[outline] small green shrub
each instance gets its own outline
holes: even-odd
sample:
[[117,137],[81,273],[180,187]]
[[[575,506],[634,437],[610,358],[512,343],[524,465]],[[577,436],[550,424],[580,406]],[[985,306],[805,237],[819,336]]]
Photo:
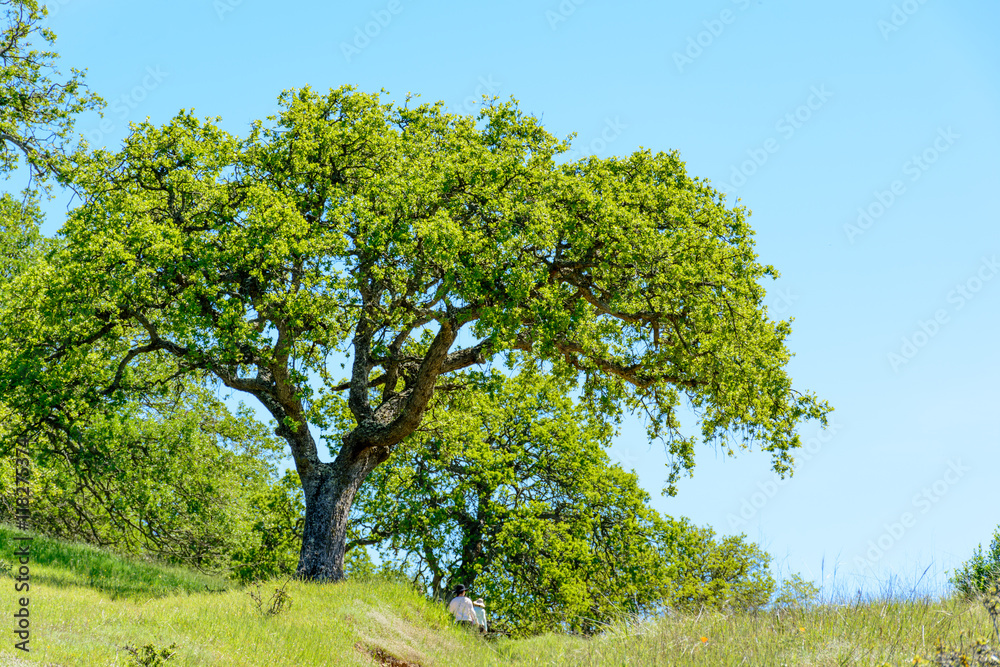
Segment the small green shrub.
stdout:
[[165,648],[158,648],[152,644],[148,644],[138,649],[129,645],[123,646],[124,650],[130,654],[133,665],[139,665],[143,667],[158,667],[162,665],[176,654],[177,645],[173,644]]
[[288,584],[289,580],[287,579],[281,586],[274,589],[274,592],[265,602],[264,595],[261,590],[260,584],[254,584],[247,592],[253,603],[256,612],[262,616],[267,617],[277,616],[284,611],[290,608],[292,604],[292,598],[285,589]]
[[789,578],[783,581],[777,594],[772,603],[773,608],[777,610],[790,610],[809,609],[819,601],[820,589],[813,583],[804,579],[798,574],[794,574]]
[[960,568],[956,570],[950,581],[961,595],[967,598],[971,598],[986,594],[991,585],[1000,581],[1000,526],[995,531],[988,551],[984,554],[981,543],[977,548],[970,559]]

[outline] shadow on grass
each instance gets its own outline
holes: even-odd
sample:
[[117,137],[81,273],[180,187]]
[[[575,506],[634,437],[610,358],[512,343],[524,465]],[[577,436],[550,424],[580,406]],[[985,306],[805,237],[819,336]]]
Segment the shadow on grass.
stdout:
[[182,593],[222,592],[232,587],[231,583],[221,578],[151,561],[138,561],[118,556],[85,544],[67,542],[24,531],[0,524],[0,560],[13,564],[13,572],[19,567],[14,552],[26,542],[13,539],[17,536],[30,536],[31,581],[59,587],[77,586],[90,588],[106,594],[112,598],[147,599]]

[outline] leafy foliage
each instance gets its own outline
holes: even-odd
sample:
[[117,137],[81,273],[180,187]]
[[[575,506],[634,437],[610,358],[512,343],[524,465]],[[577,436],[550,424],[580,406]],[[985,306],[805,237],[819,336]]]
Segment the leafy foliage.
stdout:
[[374,544],[385,567],[403,572],[434,597],[443,598],[450,587],[461,582],[488,601],[492,626],[515,635],[562,628],[591,633],[623,614],[653,615],[666,608],[757,607],[767,602],[774,585],[767,570],[769,557],[741,536],[716,540],[711,529],[694,527],[689,521],[663,518],[651,509],[635,475],[609,463],[604,449],[613,432],[606,419],[571,398],[571,381],[527,370],[512,379],[495,372],[462,376],[461,380],[474,388],[439,399],[425,420],[425,427],[399,449],[391,460],[374,471],[356,497],[351,547]]
[[130,656],[131,664],[144,667],[160,667],[177,654],[177,645],[172,643],[169,647],[159,648],[155,645],[150,643],[138,648],[128,645],[122,647]]
[[55,40],[54,32],[41,26],[46,10],[35,0],[0,0],[1,21],[0,34],[0,163],[0,174],[12,172],[23,158],[36,182],[41,185],[54,170],[65,181],[67,174],[64,152],[72,131],[75,115],[85,110],[99,108],[103,102],[95,95],[88,93],[83,84],[83,72],[73,68],[68,78],[61,77],[55,65],[56,53],[47,49]]
[[773,608],[784,611],[791,611],[808,610],[819,601],[820,591],[819,587],[795,573],[783,581],[775,598],[772,603]]
[[242,583],[271,579],[293,573],[299,557],[304,509],[301,487],[293,470],[286,470],[277,483],[244,490],[253,513],[253,520],[248,530],[248,536],[232,554],[229,565],[232,576]]
[[769,571],[770,556],[757,545],[747,541],[744,534],[718,538],[711,527],[695,527],[686,519],[681,518],[657,532],[657,542],[662,556],[670,566],[666,577],[671,583],[669,601],[674,608],[691,611],[707,608],[728,608],[740,610],[755,610],[768,603],[775,589],[775,583]]
[[5,192],[0,197],[0,284],[5,284],[11,281],[33,263],[38,262],[44,255],[45,249],[51,244],[50,240],[43,238],[38,231],[42,216],[35,200],[29,196],[25,199],[19,200]]
[[[205,383],[208,376],[255,397],[270,411],[295,460],[306,506],[300,575],[320,579],[341,577],[350,504],[361,482],[419,427],[432,397],[455,386],[454,375],[506,353],[511,364],[544,363],[582,378],[581,398],[599,412],[640,411],[648,416],[649,436],[662,437],[672,457],[666,488],[693,468],[696,441],[720,443],[727,452],[757,444],[772,453],[775,470],[788,472],[800,420],[824,419],[829,407],[811,394],[797,392],[786,374],[788,323],[768,319],[761,282],[777,273],[757,260],[744,208],[727,208],[723,195],[688,174],[677,154],[640,151],[626,158],[587,159],[560,166],[555,159],[566,148],[512,102],[488,104],[476,118],[446,113],[440,104],[399,107],[346,87],[321,95],[307,89],[283,94],[281,114],[268,124],[257,123],[243,140],[183,111],[164,127],[140,123],[119,151],[79,155],[73,177],[85,200],[61,229],[64,244],[52,252],[46,268],[21,274],[16,289],[25,301],[0,313],[10,343],[0,354],[0,393],[28,421],[67,431],[89,411],[105,412],[183,376]],[[329,463],[320,460],[310,426],[325,427],[331,407],[345,394],[352,421]],[[685,401],[700,415],[701,438],[682,434],[676,410]],[[473,337],[467,347],[456,346],[461,331]],[[350,358],[349,379],[339,373]]]
[[[33,444],[33,523],[49,535],[113,547],[122,552],[150,556],[211,571],[233,571],[239,579],[277,575],[294,567],[299,545],[296,522],[300,520],[301,501],[296,505],[288,483],[278,483],[273,462],[283,447],[244,409],[233,415],[215,396],[193,384],[127,404],[110,413],[91,413],[68,433],[47,429],[36,432]],[[0,520],[10,521],[13,515],[13,468],[7,459],[0,467]],[[12,442],[17,420],[8,420],[4,444]]]
[[954,572],[951,578],[951,582],[959,593],[966,597],[974,597],[985,594],[992,584],[1000,583],[1000,526],[994,532],[989,548],[985,553],[981,544],[976,549],[970,559]]

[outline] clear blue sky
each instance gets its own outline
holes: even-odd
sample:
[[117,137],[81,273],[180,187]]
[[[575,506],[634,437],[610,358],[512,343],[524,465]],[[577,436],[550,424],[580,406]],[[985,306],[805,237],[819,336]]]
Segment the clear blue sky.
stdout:
[[[770,550],[782,572],[798,571],[819,581],[821,561],[842,590],[898,577],[911,582],[929,565],[933,585],[1000,525],[1000,410],[998,330],[1000,231],[995,197],[1000,181],[1000,5],[984,0],[846,0],[836,3],[741,0],[683,3],[512,0],[470,3],[403,0],[267,3],[260,0],[179,0],[146,4],[115,0],[62,0],[49,4],[64,66],[87,67],[90,85],[110,102],[105,125],[86,117],[78,126],[94,144],[117,145],[133,120],[166,121],[182,107],[222,119],[227,130],[242,134],[251,120],[272,113],[280,90],[307,84],[322,89],[348,83],[401,100],[410,91],[470,113],[482,93],[515,97],[560,137],[576,132],[575,151],[601,155],[626,154],[638,148],[679,149],[692,174],[707,178],[751,209],[761,259],[779,268],[782,278],[768,287],[771,313],[794,318],[791,372],[799,388],[814,390],[837,408],[823,443],[811,426],[802,431],[815,453],[801,455],[795,477],[777,486],[766,455],[747,451],[732,460],[701,449],[694,478],[683,482],[675,499],[659,496],[665,472],[663,450],[645,442],[641,422],[629,422],[611,453],[639,473],[657,508],[727,532],[745,532]],[[52,215],[47,230],[57,229],[64,206]]]

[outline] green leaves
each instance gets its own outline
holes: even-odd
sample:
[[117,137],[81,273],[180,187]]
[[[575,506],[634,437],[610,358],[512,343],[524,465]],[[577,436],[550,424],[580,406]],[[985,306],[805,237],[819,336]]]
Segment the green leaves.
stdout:
[[602,448],[610,443],[614,415],[596,413],[586,404],[572,400],[573,382],[529,370],[510,378],[496,371],[462,378],[470,385],[465,391],[440,397],[427,415],[421,432],[404,444],[388,462],[374,471],[356,497],[352,526],[352,545],[375,544],[384,569],[397,571],[422,585],[433,596],[443,596],[453,584],[463,583],[486,599],[493,625],[513,634],[529,634],[559,629],[593,633],[622,614],[660,613],[665,607],[689,608],[733,606],[754,607],[766,603],[773,588],[767,555],[738,536],[716,541],[713,531],[661,516],[648,508],[648,496],[640,489],[636,475],[611,464]]
[[[31,429],[33,522],[48,534],[117,548],[123,551],[213,571],[232,573],[242,579],[290,572],[298,556],[301,505],[288,481],[278,482],[275,465],[284,445],[254,419],[247,409],[232,414],[212,393],[187,383],[182,392],[130,402],[110,413],[90,413],[74,420],[72,434],[50,427]],[[0,470],[0,519],[7,521],[13,516],[13,471],[6,456]],[[26,424],[9,416],[0,435],[0,441],[9,442]]]
[[56,53],[45,48],[55,40],[55,34],[40,26],[46,10],[34,0],[3,0],[0,4],[4,24],[0,28],[0,61],[0,174],[12,172],[23,159],[35,184],[47,188],[45,181],[53,171],[63,183],[71,178],[64,154],[72,129],[75,115],[85,110],[98,108],[104,104],[96,95],[88,93],[82,83],[83,73],[73,68],[69,79],[61,77],[55,65]]
[[0,284],[7,284],[42,257],[50,242],[42,237],[38,230],[42,217],[36,201],[30,197],[20,201],[5,192],[0,198]]
[[981,543],[974,551],[971,558],[954,571],[950,581],[961,595],[967,598],[972,598],[978,595],[986,594],[991,586],[1000,582],[1000,526],[994,532],[989,548],[985,552]]
[[[823,418],[830,408],[811,395],[793,392],[785,372],[787,324],[767,320],[760,281],[774,270],[757,263],[744,209],[726,209],[722,195],[686,173],[677,153],[639,152],[626,158],[588,159],[558,167],[553,158],[565,148],[510,102],[487,106],[477,119],[447,114],[439,104],[400,109],[347,87],[321,95],[307,88],[282,95],[283,110],[272,125],[256,124],[247,139],[237,139],[184,111],[162,129],[141,123],[116,155],[99,152],[77,160],[77,180],[89,193],[62,231],[67,247],[57,258],[68,289],[93,292],[91,314],[94,331],[110,321],[149,335],[149,346],[171,351],[185,367],[211,370],[227,381],[264,367],[276,383],[296,376],[292,388],[271,390],[318,398],[335,383],[325,363],[330,356],[353,354],[404,382],[385,395],[380,405],[401,409],[391,398],[418,389],[411,370],[430,349],[429,329],[469,325],[483,359],[508,349],[573,368],[585,377],[588,395],[601,395],[649,413],[652,437],[664,437],[680,461],[673,475],[691,467],[690,441],[678,436],[675,409],[684,398],[703,411],[703,438],[710,441],[736,434],[775,452],[775,467],[786,466],[800,418]],[[466,367],[470,361],[454,362],[420,380]],[[374,378],[366,370],[351,381],[366,384]],[[378,418],[388,424],[399,413]]]
[[[626,411],[644,414],[651,438],[661,438],[672,458],[666,486],[693,468],[696,442],[721,443],[728,449],[758,445],[774,454],[774,469],[787,472],[802,419],[824,419],[831,408],[810,394],[794,390],[786,372],[788,323],[768,319],[761,282],[776,272],[757,261],[745,209],[727,207],[723,196],[687,173],[678,154],[642,150],[624,158],[590,158],[559,166],[554,159],[567,148],[511,102],[493,101],[474,118],[447,113],[441,104],[397,107],[375,95],[344,87],[322,94],[307,88],[282,94],[280,114],[238,138],[184,110],[164,126],[137,124],[118,152],[77,153],[71,166],[84,203],[72,212],[46,262],[17,276],[8,293],[24,294],[22,308],[4,305],[0,322],[11,343],[0,354],[0,392],[22,415],[70,429],[91,411],[103,412],[161,390],[181,378],[214,379],[261,400],[290,446],[309,503],[346,505],[365,476],[420,430],[434,397],[449,392],[463,414],[478,394],[465,386],[471,368],[504,358],[517,370],[545,368],[579,393],[589,412],[603,416],[585,427],[560,422],[558,429],[590,438]],[[342,425],[333,463],[321,463],[309,426]],[[532,521],[533,502],[523,501],[517,540],[550,540]],[[566,474],[559,455],[546,459],[555,484],[595,485]],[[700,416],[700,438],[679,423],[678,407],[686,403]],[[433,489],[445,474],[416,465],[415,488]],[[470,435],[494,417],[487,400],[483,417],[447,427]],[[336,500],[309,500],[329,476],[340,478]],[[319,540],[344,540],[341,524],[305,532]],[[531,433],[541,447],[556,441],[542,421]],[[517,496],[513,482],[491,477],[483,483]],[[504,463],[483,450],[483,465],[501,475]],[[341,564],[313,563],[310,572],[342,572]],[[468,505],[483,492],[479,487],[457,491]],[[575,549],[576,532],[551,542]],[[340,553],[318,542],[309,553]],[[330,516],[312,515],[319,526],[330,526]],[[335,369],[338,362],[351,369],[346,380]]]

